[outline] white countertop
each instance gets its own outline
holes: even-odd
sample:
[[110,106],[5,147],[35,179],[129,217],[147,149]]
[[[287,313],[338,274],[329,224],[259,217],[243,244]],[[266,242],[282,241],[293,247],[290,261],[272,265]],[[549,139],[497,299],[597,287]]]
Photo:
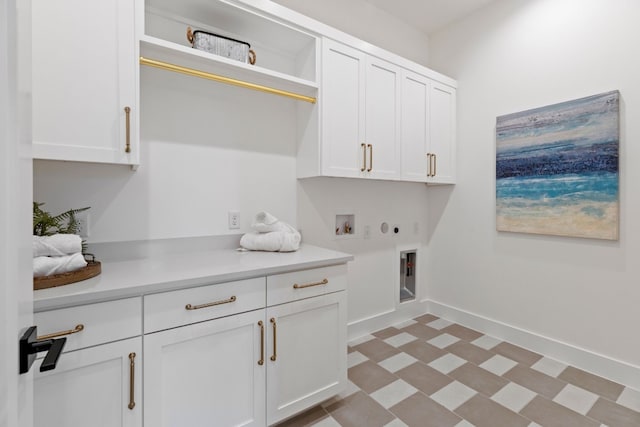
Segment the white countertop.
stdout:
[[96,277],[75,283],[58,287],[34,291],[34,311],[38,312],[65,307],[142,295],[209,284],[220,283],[305,269],[345,263],[354,259],[352,255],[305,244],[298,251],[287,253],[265,252],[240,252],[233,249],[226,249],[156,256],[128,261],[102,262],[102,273]]

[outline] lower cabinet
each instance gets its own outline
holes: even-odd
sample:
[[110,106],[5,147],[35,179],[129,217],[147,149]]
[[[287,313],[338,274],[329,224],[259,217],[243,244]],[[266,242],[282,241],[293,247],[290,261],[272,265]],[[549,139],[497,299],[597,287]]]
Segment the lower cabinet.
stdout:
[[144,365],[145,393],[144,409],[145,425],[157,427],[242,426],[265,426],[265,386],[264,349],[264,309],[250,312],[145,335],[144,340],[145,361]]
[[34,389],[34,426],[39,427],[59,426],[70,427],[142,427],[142,373],[140,368],[142,360],[142,351],[141,338],[138,337],[65,353],[61,356],[55,369],[47,372],[39,372],[39,367],[43,359],[39,359],[35,364]]
[[341,291],[333,293],[267,308],[268,343],[267,372],[267,417],[268,425],[273,424],[319,403],[341,392],[346,385],[347,379],[346,354],[347,350],[346,331],[346,292]]

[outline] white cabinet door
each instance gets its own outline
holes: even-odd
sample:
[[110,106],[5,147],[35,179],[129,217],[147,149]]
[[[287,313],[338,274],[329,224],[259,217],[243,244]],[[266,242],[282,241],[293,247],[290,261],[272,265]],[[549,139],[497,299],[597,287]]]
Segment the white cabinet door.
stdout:
[[[56,369],[46,372],[38,372],[42,359],[38,360],[34,365],[35,376],[34,399],[34,426],[39,427],[57,426],[72,427],[142,427],[142,407],[141,338],[130,339],[61,354]],[[132,370],[131,363],[132,359],[134,364]],[[133,395],[130,394],[133,384]]]
[[[137,62],[134,26],[134,2],[129,0],[99,0],[95,1],[75,0],[33,0],[32,11],[33,158],[127,164],[137,164],[139,157],[137,122],[136,67]],[[130,142],[130,152],[126,152],[127,138]]]
[[402,178],[409,181],[426,182],[428,170],[429,136],[429,107],[430,81],[425,77],[403,69],[402,81],[401,136],[401,144],[402,160],[401,164]]
[[144,336],[144,374],[145,382],[144,413],[145,425],[154,427],[265,426],[265,363],[261,346],[262,330],[258,322],[264,322],[264,309],[246,313],[203,322],[150,334]]
[[347,383],[346,358],[347,354],[346,331],[346,291],[333,293],[267,308],[267,416],[267,424],[270,425],[325,400],[342,391]]
[[366,129],[365,136],[367,147],[367,171],[369,177],[381,179],[390,179],[399,178],[400,158],[399,116],[400,108],[400,69],[390,63],[371,57],[367,57],[366,66],[365,113]]
[[365,166],[363,158],[364,152],[364,107],[363,103],[364,89],[364,66],[365,56],[362,52],[324,38],[323,45],[322,70],[322,95],[320,100],[322,111],[321,123],[322,169],[322,175],[328,176],[351,177],[360,177]]
[[434,156],[431,162],[429,183],[451,184],[455,183],[456,175],[456,146],[455,142],[456,138],[455,134],[456,122],[456,90],[452,87],[435,82],[432,82],[430,96],[430,147],[429,152]]

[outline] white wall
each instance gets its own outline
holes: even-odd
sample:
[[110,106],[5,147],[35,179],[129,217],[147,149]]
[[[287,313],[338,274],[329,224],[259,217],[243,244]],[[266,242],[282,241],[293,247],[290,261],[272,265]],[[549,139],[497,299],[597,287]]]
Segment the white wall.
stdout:
[[[458,183],[454,188],[432,188],[429,197],[429,298],[437,302],[624,362],[638,367],[640,363],[640,343],[636,332],[640,319],[640,261],[640,195],[636,187],[640,181],[640,170],[633,165],[640,156],[640,122],[640,59],[638,55],[640,4],[637,0],[499,0],[462,21],[430,37],[430,65],[458,80]],[[621,93],[620,187],[620,240],[615,242],[584,239],[504,233],[495,232],[495,121],[497,116],[608,91],[616,89]]]
[[428,59],[428,36],[396,17],[363,0],[272,0],[275,2],[361,39],[389,51],[426,66]]

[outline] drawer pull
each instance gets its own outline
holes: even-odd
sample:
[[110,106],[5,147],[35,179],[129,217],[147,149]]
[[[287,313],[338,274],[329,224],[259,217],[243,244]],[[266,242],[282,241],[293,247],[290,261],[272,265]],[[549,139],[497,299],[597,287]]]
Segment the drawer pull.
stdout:
[[261,353],[260,360],[258,361],[258,365],[262,366],[264,363],[264,354],[265,336],[264,325],[263,321],[258,321],[258,325],[260,328],[261,339],[260,348],[260,355]]
[[373,168],[373,148],[372,144],[367,144],[367,146],[369,149],[369,167],[367,168],[367,172],[371,172]]
[[360,169],[363,173],[366,169],[366,165],[367,161],[366,156],[366,144],[362,143],[361,146],[363,153],[363,164],[361,169]]
[[327,278],[325,278],[321,281],[312,283],[300,285],[296,283],[293,286],[294,289],[301,289],[316,286],[329,284],[327,283],[329,282]]
[[276,336],[277,328],[276,322],[275,318],[271,318],[270,321],[272,323],[273,333],[273,353],[271,357],[270,356],[270,360],[275,362],[277,357],[277,352],[276,348],[277,340]]
[[37,337],[38,341],[51,339],[60,337],[73,334],[78,333],[84,330],[84,325],[82,324],[77,324],[74,329],[70,330],[53,333]]
[[236,301],[236,296],[231,296],[229,299],[217,301],[205,304],[200,305],[196,305],[194,306],[188,303],[185,307],[186,310],[195,310],[210,307],[224,304],[231,303]]
[[130,364],[130,398],[128,406],[129,410],[133,410],[135,406],[134,390],[135,374],[135,359],[137,353],[133,352],[129,354]]
[[130,143],[130,117],[131,107],[127,106],[124,108],[126,121],[125,120],[126,128],[126,139],[125,150],[126,154],[131,152]]

